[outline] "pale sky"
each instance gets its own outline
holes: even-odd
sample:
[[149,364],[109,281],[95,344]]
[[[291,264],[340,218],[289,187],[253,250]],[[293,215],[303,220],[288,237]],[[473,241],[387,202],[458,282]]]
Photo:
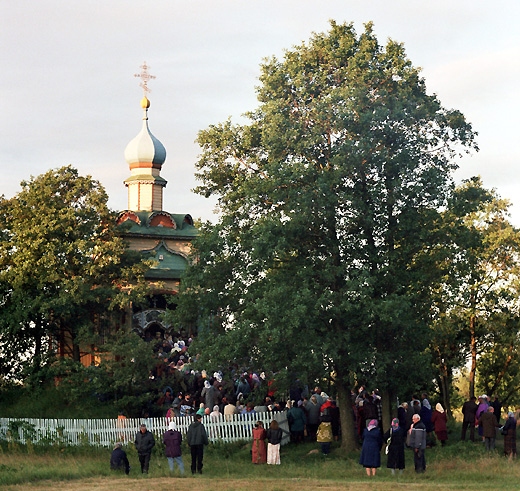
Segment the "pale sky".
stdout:
[[174,213],[190,213],[194,218],[213,219],[214,204],[190,191],[196,184],[193,168],[200,150],[194,142],[198,131],[228,118],[240,123],[240,115],[257,107],[255,88],[262,59],[273,55],[283,57],[283,51],[310,39],[312,32],[327,32],[330,18],[340,23],[352,21],[359,34],[370,20],[381,45],[389,38],[403,42],[413,65],[422,67],[429,93],[436,93],[445,107],[460,109],[478,132],[479,153],[461,159],[457,180],[481,174],[485,186],[495,188],[501,196],[512,201],[512,222],[520,227],[520,150],[518,144],[520,104],[520,2],[516,0],[319,0],[81,0],[0,0],[0,108],[2,116],[0,124],[0,195],[10,198],[20,190],[20,181],[68,164],[102,182],[110,196],[109,205],[114,210],[127,209],[127,191],[122,181],[131,175],[123,155],[127,143],[140,131],[142,120],[140,79],[134,77],[145,60],[156,79],[150,82],[149,130],[166,146],[167,158],[160,174],[169,182],[164,191],[164,209]]

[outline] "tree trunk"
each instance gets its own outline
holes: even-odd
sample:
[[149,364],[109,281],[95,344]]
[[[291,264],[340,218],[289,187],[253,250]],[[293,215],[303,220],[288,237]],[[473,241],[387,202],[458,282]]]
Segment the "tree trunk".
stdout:
[[391,421],[394,416],[395,418],[397,414],[397,410],[393,403],[393,394],[387,390],[385,390],[381,393],[382,401],[382,426],[381,431],[385,432],[384,429],[389,429],[391,425]]
[[73,359],[75,362],[80,362],[81,360],[80,347],[77,343],[73,341],[73,345],[72,349]]
[[475,326],[476,318],[474,314],[471,314],[470,319],[469,325],[470,333],[470,346],[471,362],[469,374],[469,394],[470,398],[475,396],[475,385],[476,363],[477,356],[476,339]]
[[451,382],[451,378],[448,374],[448,367],[444,367],[447,369],[443,369],[443,372],[440,377],[439,381],[439,385],[442,404],[446,412],[448,418],[451,418],[451,409],[449,395],[450,386]]
[[342,452],[346,454],[347,453],[354,451],[358,449],[358,442],[356,437],[354,420],[350,395],[348,387],[339,382],[337,386],[338,400],[338,404],[340,412],[341,434],[342,434],[341,447]]

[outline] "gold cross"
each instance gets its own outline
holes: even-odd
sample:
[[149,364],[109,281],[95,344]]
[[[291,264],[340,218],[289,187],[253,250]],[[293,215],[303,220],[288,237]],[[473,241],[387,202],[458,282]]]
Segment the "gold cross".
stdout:
[[154,76],[149,74],[148,70],[150,67],[145,63],[147,62],[143,62],[143,65],[140,66],[141,70],[142,71],[138,74],[134,74],[134,76],[139,78],[143,81],[140,83],[140,87],[143,88],[144,94],[144,96],[152,90],[148,88],[148,81],[157,78]]

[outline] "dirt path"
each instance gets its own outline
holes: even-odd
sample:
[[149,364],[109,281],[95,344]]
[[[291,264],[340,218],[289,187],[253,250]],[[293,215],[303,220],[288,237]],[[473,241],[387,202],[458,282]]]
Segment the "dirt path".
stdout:
[[[264,491],[300,491],[304,490],[321,491],[386,491],[390,488],[388,482],[377,482],[377,478],[368,480],[346,483],[325,481],[312,479],[255,480],[241,479],[208,479],[199,477],[193,478],[140,478],[136,479],[123,477],[119,479],[112,478],[79,480],[66,482],[47,481],[34,484],[28,484],[4,487],[0,487],[2,491],[110,491],[116,489],[122,491],[170,491],[174,489],[186,489],[190,491],[239,491],[260,489]],[[427,491],[446,491],[450,489],[446,484],[422,483],[416,483],[412,484],[414,490]],[[391,483],[392,489],[410,490],[410,483]]]

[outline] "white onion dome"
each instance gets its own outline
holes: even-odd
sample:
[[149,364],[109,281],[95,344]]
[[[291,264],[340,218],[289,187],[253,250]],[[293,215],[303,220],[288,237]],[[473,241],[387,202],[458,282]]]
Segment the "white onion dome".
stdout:
[[145,163],[151,163],[156,167],[161,167],[166,158],[166,151],[163,145],[150,131],[148,125],[148,119],[147,112],[151,102],[144,96],[141,102],[141,106],[144,112],[142,128],[140,132],[134,139],[130,141],[125,150],[124,154],[126,162],[133,168],[136,164]]

